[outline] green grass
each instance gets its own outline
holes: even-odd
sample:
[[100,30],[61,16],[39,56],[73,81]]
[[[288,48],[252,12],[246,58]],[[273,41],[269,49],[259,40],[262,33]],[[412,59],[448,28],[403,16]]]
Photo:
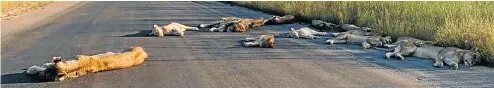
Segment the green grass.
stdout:
[[268,1],[240,1],[234,3],[247,6],[266,11],[273,11],[276,13],[295,15],[304,19],[309,20],[317,19],[339,24],[346,23],[355,24],[361,26],[367,26],[376,29],[376,32],[391,36],[395,38],[402,36],[411,36],[416,38],[435,41],[442,46],[450,46],[459,47],[465,49],[469,49],[475,46],[479,48],[478,52],[484,55],[484,60],[489,63],[490,66],[494,65],[494,35],[494,2],[469,2],[465,1],[457,2],[406,2],[390,1],[386,2],[352,1],[319,1],[315,2],[303,1],[286,1],[282,2]]

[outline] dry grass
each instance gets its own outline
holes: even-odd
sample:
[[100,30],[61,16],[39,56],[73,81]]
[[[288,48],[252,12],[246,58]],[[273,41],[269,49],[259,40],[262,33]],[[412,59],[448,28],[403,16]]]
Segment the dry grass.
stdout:
[[[399,36],[410,36],[422,39],[437,41],[442,46],[451,46],[460,47],[465,49],[469,49],[474,46],[478,47],[480,52],[485,56],[485,60],[491,64],[489,65],[494,65],[494,35],[494,2],[415,2],[373,2],[363,1],[359,2],[351,1],[327,2],[321,1],[317,2],[299,1],[282,2],[252,1],[233,2],[240,5],[246,5],[255,8],[267,11],[275,11],[276,13],[289,14],[295,15],[309,20],[318,19],[340,24],[347,23],[355,24],[361,26],[368,26],[377,30],[377,32],[393,36],[395,39]],[[489,59],[486,57],[492,57]]]
[[53,3],[53,1],[1,1],[1,5],[2,19],[7,19],[11,17],[12,16],[20,15],[21,14],[29,11],[32,10],[36,9],[41,8],[48,5]]

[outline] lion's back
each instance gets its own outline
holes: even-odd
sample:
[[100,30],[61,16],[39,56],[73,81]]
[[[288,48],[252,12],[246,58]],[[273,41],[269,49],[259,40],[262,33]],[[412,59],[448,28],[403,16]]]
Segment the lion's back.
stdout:
[[414,56],[417,57],[424,58],[437,59],[437,56],[442,49],[444,49],[443,47],[431,46],[421,46],[423,47],[418,47],[415,51]]

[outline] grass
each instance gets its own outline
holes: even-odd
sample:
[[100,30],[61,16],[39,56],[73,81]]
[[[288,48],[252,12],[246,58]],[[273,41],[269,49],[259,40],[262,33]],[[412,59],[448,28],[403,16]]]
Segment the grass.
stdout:
[[459,47],[465,49],[470,49],[473,47],[478,47],[477,51],[482,54],[484,62],[489,63],[486,65],[494,66],[494,35],[494,2],[475,2],[471,1],[453,2],[406,2],[392,1],[387,2],[351,1],[285,1],[281,2],[271,1],[240,1],[232,3],[240,5],[271,12],[283,14],[291,14],[306,20],[310,20],[317,19],[339,24],[347,23],[354,24],[361,26],[367,26],[376,29],[376,32],[391,36],[394,38],[401,36],[410,36],[421,39],[430,40],[438,42],[438,45]]
[[10,15],[18,15],[31,10],[40,8],[48,5],[54,2],[52,1],[1,1],[1,7],[2,19],[7,16]]

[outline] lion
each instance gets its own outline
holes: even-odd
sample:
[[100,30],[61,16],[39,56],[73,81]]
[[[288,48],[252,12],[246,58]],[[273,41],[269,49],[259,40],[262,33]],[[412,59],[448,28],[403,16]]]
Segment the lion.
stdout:
[[296,28],[291,28],[291,32],[288,33],[287,37],[290,38],[300,38],[300,37],[308,39],[314,39],[321,38],[317,36],[323,36],[328,34],[325,32],[318,32],[307,27],[302,27],[304,28],[301,28],[297,30],[294,29]]
[[246,38],[244,42],[244,46],[249,47],[258,46],[262,48],[274,48],[275,44],[275,39],[274,35],[270,34],[266,34],[264,35],[260,35],[256,37],[252,38]]
[[401,40],[403,41],[399,41],[393,44],[396,44],[397,46],[396,45],[393,49],[392,47],[393,52],[387,52],[385,55],[385,59],[388,59],[392,57],[393,56],[395,56],[401,59],[402,60],[406,59],[405,58],[404,56],[409,56],[413,54],[419,45],[420,47],[421,45],[421,44],[417,42],[413,42],[408,40]]
[[185,30],[186,31],[190,30],[194,31],[198,31],[200,29],[196,27],[192,27],[181,24],[176,22],[173,22],[165,26],[163,26],[161,27],[156,24],[153,25],[154,29],[151,33],[148,34],[151,35],[156,35],[160,37],[163,37],[165,35],[178,35],[182,37],[184,37]]
[[395,43],[389,44],[385,44],[384,47],[388,48],[392,48],[397,46],[398,43],[400,43],[400,41],[404,41],[404,40],[412,42],[416,44],[417,45],[425,45],[423,44],[431,45],[435,44],[435,42],[423,40],[414,38],[413,37],[403,36],[404,37],[399,37],[396,41]]
[[[385,49],[386,48],[391,48],[387,50],[384,51],[388,51],[385,55],[385,58],[388,59],[393,56],[396,56],[402,60],[404,60],[404,56],[409,56],[413,54],[417,48],[418,47],[426,45],[431,45],[434,43],[431,41],[427,41],[418,39],[411,37],[403,36],[405,37],[399,37],[395,43],[389,44],[384,44]],[[390,51],[394,51],[392,52],[388,52]]]
[[311,25],[313,27],[322,30],[320,31],[325,30],[334,30],[339,26],[337,25],[332,23],[321,21],[323,20],[312,20]]
[[[479,53],[477,53],[471,50],[464,50],[459,48],[453,47],[447,47],[445,48],[439,52],[438,57],[438,59],[436,59],[436,62],[444,62],[454,70],[457,70],[459,66],[458,65],[463,62],[465,66],[473,66],[481,61],[480,58]],[[442,67],[443,65],[443,63],[435,63],[435,66],[438,67]]]
[[263,26],[265,21],[264,22],[264,18],[252,18],[254,19],[248,18],[235,19],[233,18],[222,18],[222,21],[216,23],[210,24],[200,24],[201,29],[202,28],[205,28],[212,27],[208,30],[211,32],[241,32],[243,33],[247,31],[252,28],[255,28]]
[[389,36],[382,37],[380,36],[363,36],[352,34],[347,33],[343,33],[342,35],[337,36],[332,39],[329,39],[325,42],[328,43],[332,46],[335,44],[360,44],[364,50],[373,47],[383,47],[384,44],[388,44],[391,43],[391,37]]
[[235,27],[235,32],[243,32],[241,33],[248,31],[248,29],[253,28],[255,28],[260,27],[264,25],[264,20],[263,18],[260,18],[256,19],[243,19],[238,22],[234,25]]
[[339,32],[331,33],[331,36],[335,37],[338,36],[346,34],[352,34],[362,36],[378,36],[379,34],[372,32],[370,32],[362,30],[348,30],[350,31],[343,32]]
[[243,18],[233,17],[221,17],[221,20],[213,23],[211,24],[199,24],[199,26],[197,27],[202,28],[217,28],[224,25],[229,23],[234,24],[232,23],[237,22]]
[[90,56],[84,55],[78,55],[76,60],[62,61],[62,58],[58,56],[53,57],[53,64],[48,64],[43,68],[37,67],[39,66],[34,66],[28,69],[28,72],[31,68],[36,70],[31,70],[28,74],[39,74],[39,77],[58,81],[62,81],[67,78],[72,77],[77,77],[85,75],[88,73],[93,73],[101,71],[117,69],[126,68],[143,63],[146,58],[148,58],[147,54],[142,47],[132,47],[130,51],[119,53],[108,52],[103,54],[99,54]]
[[359,27],[355,25],[349,24],[343,24],[339,26],[341,28],[337,31],[347,32],[345,31],[354,30],[359,30],[368,31],[372,31],[372,29],[368,27]]
[[295,22],[295,16],[291,15],[287,15],[283,16],[279,17],[281,16],[273,16],[266,21],[265,24],[265,25],[269,25],[282,24],[287,24]]
[[463,62],[465,66],[473,66],[481,61],[480,58],[479,54],[471,50],[465,50],[454,47],[444,47],[432,46],[428,45],[426,46],[418,47],[414,53],[414,55],[413,56],[421,58],[433,59],[435,61],[433,65],[435,67],[442,67],[445,62],[452,70],[457,70],[459,66],[458,65],[458,64]]

